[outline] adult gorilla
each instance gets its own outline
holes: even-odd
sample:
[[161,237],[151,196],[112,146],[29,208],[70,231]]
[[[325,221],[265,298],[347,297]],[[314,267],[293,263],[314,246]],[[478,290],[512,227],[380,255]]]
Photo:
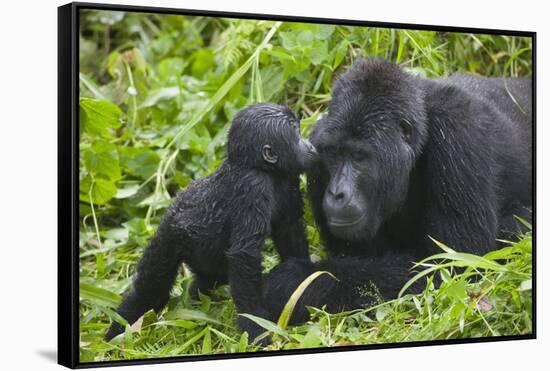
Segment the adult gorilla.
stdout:
[[308,190],[316,220],[331,258],[317,264],[292,259],[280,265],[265,279],[264,297],[275,319],[292,292],[307,275],[317,270],[330,270],[340,281],[324,276],[319,278],[307,289],[293,318],[294,323],[308,318],[304,304],[336,311],[368,305],[376,298],[364,292],[378,292],[386,299],[394,297],[410,276],[411,262],[432,255],[437,250],[430,236],[460,251],[482,254],[496,247],[497,238],[510,238],[522,230],[514,215],[531,220],[532,148],[531,79],[496,79],[457,74],[445,79],[433,80],[411,75],[395,65],[380,59],[366,59],[359,61],[335,82],[328,115],[318,122],[310,138],[321,156],[321,164],[308,174]]

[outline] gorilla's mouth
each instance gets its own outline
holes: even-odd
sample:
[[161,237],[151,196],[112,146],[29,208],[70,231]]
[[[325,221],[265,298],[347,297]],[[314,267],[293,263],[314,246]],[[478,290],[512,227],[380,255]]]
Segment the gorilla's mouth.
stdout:
[[327,220],[327,222],[330,227],[343,228],[348,228],[354,226],[358,224],[365,218],[365,214],[362,214],[356,218],[352,220],[346,219],[347,220],[341,219],[331,218]]

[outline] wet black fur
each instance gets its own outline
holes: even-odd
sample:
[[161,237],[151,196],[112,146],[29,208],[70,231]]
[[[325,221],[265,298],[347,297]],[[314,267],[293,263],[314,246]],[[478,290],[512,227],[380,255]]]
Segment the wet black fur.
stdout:
[[[261,297],[261,248],[266,238],[270,235],[283,261],[290,257],[308,259],[308,249],[302,217],[303,202],[299,186],[299,174],[301,170],[297,165],[299,133],[299,121],[288,107],[271,104],[260,104],[251,106],[238,113],[233,121],[228,138],[228,158],[212,175],[194,182],[178,195],[166,212],[158,229],[138,264],[132,290],[124,298],[117,311],[131,324],[148,310],[161,311],[169,298],[169,293],[182,262],[186,263],[195,275],[190,294],[196,295],[198,290],[206,294],[214,285],[229,283],[232,295],[239,313],[247,313],[262,317],[267,316]],[[244,317],[239,317],[238,324],[243,331],[248,331],[251,341],[263,330]],[[267,143],[280,155],[277,164],[271,164],[264,161],[261,155],[262,146]],[[114,321],[105,338],[110,339],[123,331],[123,327]]]
[[[487,78],[458,74],[442,79],[428,79],[411,75],[395,65],[379,59],[367,59],[359,61],[335,82],[328,115],[317,123],[310,140],[320,153],[321,165],[308,172],[308,191],[317,223],[331,257],[326,261],[314,264],[306,261],[290,260],[276,267],[265,279],[264,294],[274,320],[297,285],[313,271],[326,269],[336,274],[340,283],[325,275],[308,288],[292,321],[301,322],[308,318],[302,305],[324,306],[334,311],[372,305],[372,297],[359,295],[356,287],[374,284],[384,299],[393,299],[410,276],[411,263],[438,252],[430,236],[460,251],[483,254],[497,247],[497,238],[510,239],[523,229],[514,214],[530,221],[532,204],[532,141],[531,78],[513,79]],[[354,199],[366,213],[365,221],[356,228],[340,231],[328,227],[323,201],[331,177],[345,160],[359,173],[354,188]]]

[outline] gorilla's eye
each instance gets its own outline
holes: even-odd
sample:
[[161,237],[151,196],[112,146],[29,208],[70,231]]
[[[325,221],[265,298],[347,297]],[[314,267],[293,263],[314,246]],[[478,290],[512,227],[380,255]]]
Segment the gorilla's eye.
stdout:
[[410,143],[412,138],[412,124],[407,120],[401,120],[400,123],[401,128],[403,135],[404,138],[407,143]]

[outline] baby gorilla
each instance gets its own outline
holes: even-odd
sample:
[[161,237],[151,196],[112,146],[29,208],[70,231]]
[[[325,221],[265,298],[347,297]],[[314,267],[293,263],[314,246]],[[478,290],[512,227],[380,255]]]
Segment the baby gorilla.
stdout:
[[[257,104],[245,108],[235,116],[228,137],[228,156],[219,168],[208,177],[195,181],[179,194],[166,212],[160,226],[138,263],[132,291],[125,296],[117,312],[131,324],[151,308],[159,312],[168,301],[170,291],[181,263],[185,262],[195,274],[190,294],[196,298],[198,291],[206,293],[217,284],[229,283],[234,302],[239,313],[247,313],[262,317],[268,316],[262,300],[261,287],[261,248],[266,238],[271,237],[282,260],[292,257],[309,259],[308,248],[303,221],[303,203],[299,185],[299,174],[316,161],[317,152],[307,139],[301,139],[298,119],[288,107],[271,104]],[[241,330],[248,331],[250,342],[264,330],[246,317],[238,317],[238,324]],[[105,337],[108,341],[124,330],[120,324],[113,322]]]

